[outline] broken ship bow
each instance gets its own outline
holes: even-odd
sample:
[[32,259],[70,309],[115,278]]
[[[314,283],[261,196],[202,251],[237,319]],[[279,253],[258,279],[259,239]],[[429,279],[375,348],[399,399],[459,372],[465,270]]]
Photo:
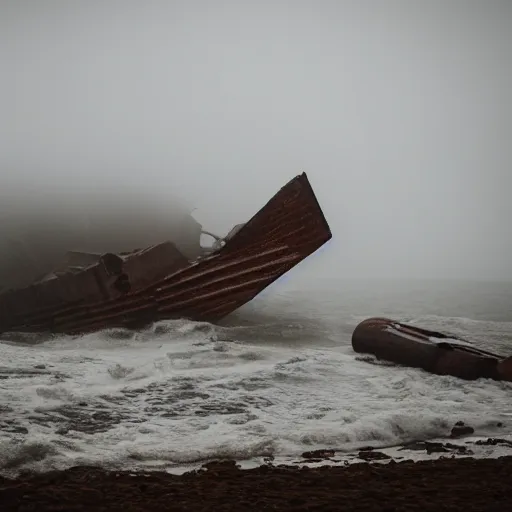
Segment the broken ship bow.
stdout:
[[[69,253],[66,267],[27,286],[3,291],[0,295],[0,332],[10,331],[80,333],[113,327],[139,327],[162,319],[185,318],[215,322],[219,320],[252,299],[264,289],[331,239],[330,229],[305,172],[290,181],[273,196],[268,203],[247,222],[236,226],[222,239],[217,237],[212,249],[204,249],[194,258],[187,257],[171,240],[131,253],[106,253],[98,256],[84,253]],[[198,247],[201,233],[211,234],[205,231],[195,232]]]

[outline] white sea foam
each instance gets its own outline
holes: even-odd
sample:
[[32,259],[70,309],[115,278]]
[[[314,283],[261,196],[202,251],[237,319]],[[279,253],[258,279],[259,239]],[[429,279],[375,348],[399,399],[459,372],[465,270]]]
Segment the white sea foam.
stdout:
[[[79,337],[57,337],[40,344],[3,343],[0,388],[0,467],[4,474],[28,468],[39,470],[83,464],[101,464],[108,467],[164,467],[181,466],[219,457],[243,459],[272,455],[290,459],[309,449],[328,448],[349,452],[362,445],[389,446],[413,440],[447,437],[455,421],[463,421],[474,427],[477,435],[502,436],[512,433],[512,385],[483,379],[472,382],[432,375],[415,369],[380,364],[352,352],[349,334],[359,320],[349,308],[331,298],[322,303],[322,295],[318,295],[313,315],[305,298],[296,294],[266,299],[230,319],[223,327],[185,321],[163,322],[141,332],[111,330]],[[462,322],[428,314],[414,322],[432,329],[451,322],[465,338],[490,332],[490,342],[502,343],[512,332],[512,324],[505,322]]]

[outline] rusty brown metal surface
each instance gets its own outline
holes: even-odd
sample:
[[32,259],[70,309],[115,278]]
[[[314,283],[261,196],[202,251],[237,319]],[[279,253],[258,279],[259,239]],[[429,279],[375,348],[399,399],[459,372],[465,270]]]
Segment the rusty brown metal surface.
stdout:
[[260,292],[331,239],[332,234],[305,173],[290,181],[261,209],[230,238],[220,250],[194,263],[189,263],[172,244],[166,243],[131,254],[116,272],[109,272],[104,262],[90,267],[82,272],[0,295],[0,331],[13,330],[80,333],[111,327],[137,327],[154,321],[181,317],[215,322],[254,298]]
[[431,331],[391,320],[386,318],[370,318],[360,323],[353,332],[352,339],[352,345],[355,352],[373,354],[378,358],[406,366],[420,368],[431,373],[442,375],[451,375],[462,379],[471,380],[482,378],[512,381],[512,358],[506,359],[502,356],[479,348],[460,338],[442,333]]
[[200,263],[197,268],[185,268],[179,276],[168,277],[156,291],[159,316],[164,317],[183,316],[205,320],[216,321],[246,303],[277,279],[328,241],[332,235],[306,175],[302,174],[289,182],[255,215],[234,235],[218,253]]

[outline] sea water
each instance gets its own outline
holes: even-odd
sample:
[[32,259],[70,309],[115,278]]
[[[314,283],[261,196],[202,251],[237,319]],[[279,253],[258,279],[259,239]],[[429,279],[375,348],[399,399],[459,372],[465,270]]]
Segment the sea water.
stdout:
[[[78,465],[100,465],[106,468],[181,470],[219,457],[258,463],[268,456],[284,462],[298,460],[302,452],[329,447],[345,454],[364,446],[397,447],[409,441],[447,438],[454,423],[460,420],[473,427],[477,436],[511,437],[512,433],[512,384],[483,379],[470,382],[376,361],[351,350],[351,332],[360,321],[371,316],[385,316],[472,340],[478,345],[505,355],[512,354],[512,283],[316,279],[296,284],[290,279],[275,283],[259,297],[217,325],[181,320],[161,322],[140,331],[113,329],[82,336],[45,337],[12,333],[1,336],[0,383],[0,473],[15,474],[22,470],[62,469]],[[496,450],[488,449],[484,455],[491,456]]]

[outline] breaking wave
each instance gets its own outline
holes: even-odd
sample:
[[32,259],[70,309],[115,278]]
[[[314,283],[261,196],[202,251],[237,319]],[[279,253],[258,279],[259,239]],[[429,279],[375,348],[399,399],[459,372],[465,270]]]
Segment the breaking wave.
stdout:
[[[454,422],[463,421],[474,428],[476,434],[490,436],[512,434],[512,385],[483,379],[473,382],[431,375],[416,369],[376,363],[373,358],[354,354],[350,345],[350,335],[357,322],[380,311],[369,311],[365,317],[330,296],[318,295],[313,309],[309,292],[307,299],[296,293],[255,302],[219,325],[181,320],[158,323],[145,330],[111,329],[83,336],[35,338],[18,334],[2,336],[2,365],[0,369],[0,472],[11,475],[22,470],[60,469],[80,464],[98,464],[112,468],[181,466],[218,458],[251,459],[272,456],[292,458],[307,450],[329,448],[347,452],[363,445],[390,446],[414,440],[447,437]],[[438,330],[447,330],[503,351],[512,345],[512,323],[403,310],[400,319]]]

